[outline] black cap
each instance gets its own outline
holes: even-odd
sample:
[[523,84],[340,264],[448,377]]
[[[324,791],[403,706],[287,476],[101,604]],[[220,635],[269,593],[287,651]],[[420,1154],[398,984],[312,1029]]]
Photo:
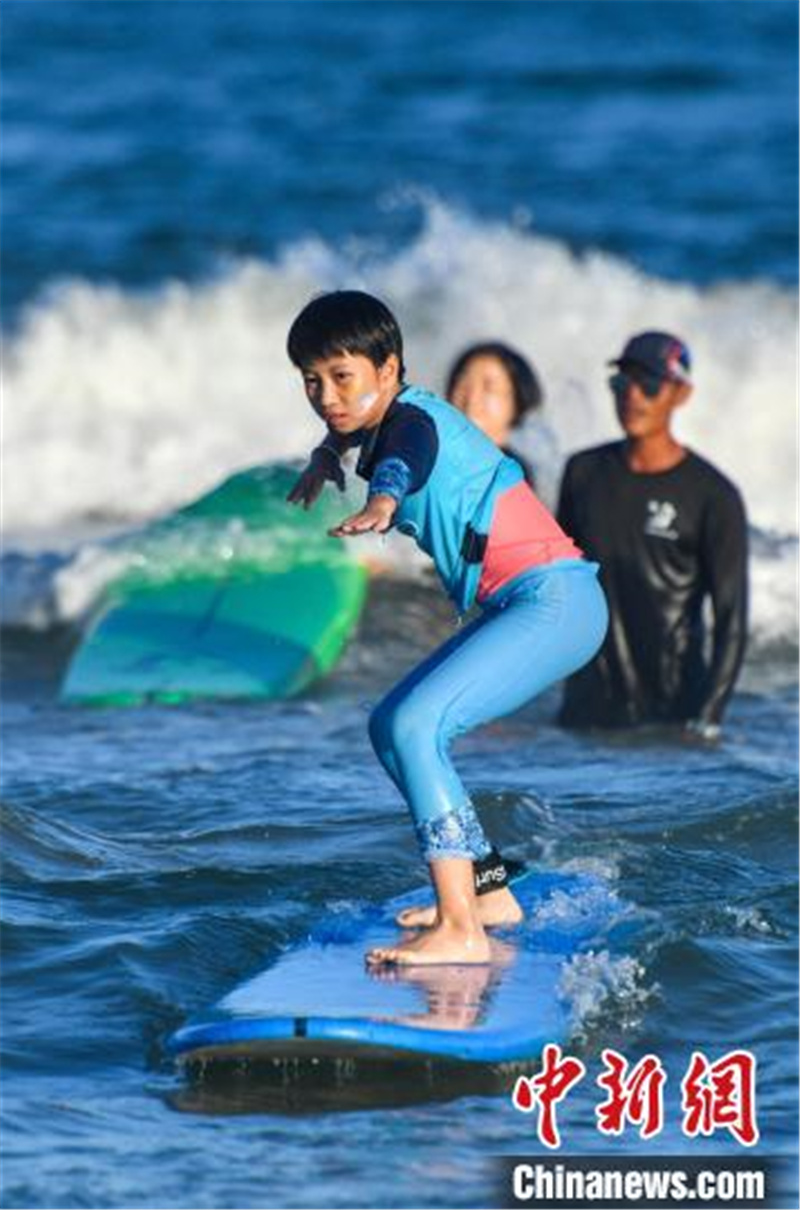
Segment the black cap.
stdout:
[[641,368],[659,377],[670,381],[690,383],[691,359],[687,346],[679,339],[667,333],[656,331],[646,331],[631,338],[626,344],[620,356],[607,363],[624,369],[628,366]]

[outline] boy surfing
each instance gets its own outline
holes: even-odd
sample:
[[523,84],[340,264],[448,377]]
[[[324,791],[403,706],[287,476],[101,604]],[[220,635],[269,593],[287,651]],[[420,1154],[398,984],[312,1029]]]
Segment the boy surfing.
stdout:
[[310,507],[327,480],[343,483],[339,458],[349,447],[360,447],[356,473],[368,483],[366,504],[330,531],[334,538],[384,532],[393,527],[412,538],[433,560],[442,584],[461,615],[476,602],[482,611],[396,685],[370,714],[369,734],[377,756],[409,806],[422,855],[428,865],[437,903],[434,910],[412,909],[399,918],[400,925],[421,930],[414,936],[368,953],[368,964],[428,965],[442,963],[485,963],[491,959],[486,927],[516,923],[522,918],[503,861],[488,841],[449,754],[454,737],[515,711],[555,682],[578,670],[597,652],[605,634],[608,615],[595,564],[589,563],[524,481],[522,469],[452,405],[429,392],[405,383],[402,334],[394,316],[379,299],[358,291],[339,291],[313,299],[294,320],[287,340],[288,356],[301,373],[308,401],[329,430],[287,498]]

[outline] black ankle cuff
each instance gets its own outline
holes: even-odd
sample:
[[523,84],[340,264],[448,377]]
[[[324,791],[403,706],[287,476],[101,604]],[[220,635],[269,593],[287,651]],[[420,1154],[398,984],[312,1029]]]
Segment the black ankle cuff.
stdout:
[[481,896],[509,885],[510,881],[526,869],[524,863],[508,858],[503,858],[496,848],[492,848],[487,856],[473,862],[476,896]]
[[473,862],[475,882],[475,892],[478,897],[499,889],[507,885],[509,881],[509,872],[505,863],[498,850],[493,848],[487,856]]

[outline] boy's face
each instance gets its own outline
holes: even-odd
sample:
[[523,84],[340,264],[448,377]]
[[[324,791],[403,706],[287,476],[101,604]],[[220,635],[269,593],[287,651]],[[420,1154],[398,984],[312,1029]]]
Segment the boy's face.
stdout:
[[396,355],[390,355],[382,366],[377,366],[365,355],[340,352],[326,358],[321,358],[301,368],[306,394],[314,410],[333,431],[344,434],[378,425],[396,393],[399,383],[399,365]]
[[659,383],[646,379],[640,381],[636,371],[627,370],[612,376],[610,383],[620,424],[628,438],[642,439],[669,433],[674,410],[686,401],[691,393],[691,386],[663,379]]

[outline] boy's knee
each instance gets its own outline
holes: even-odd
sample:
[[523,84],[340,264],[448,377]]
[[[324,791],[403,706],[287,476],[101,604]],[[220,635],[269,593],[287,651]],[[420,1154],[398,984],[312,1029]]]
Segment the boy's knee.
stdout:
[[388,745],[395,753],[412,755],[427,744],[434,742],[437,728],[436,721],[416,704],[412,695],[384,710],[379,707],[375,713],[377,717],[375,725],[377,734],[384,745]]

